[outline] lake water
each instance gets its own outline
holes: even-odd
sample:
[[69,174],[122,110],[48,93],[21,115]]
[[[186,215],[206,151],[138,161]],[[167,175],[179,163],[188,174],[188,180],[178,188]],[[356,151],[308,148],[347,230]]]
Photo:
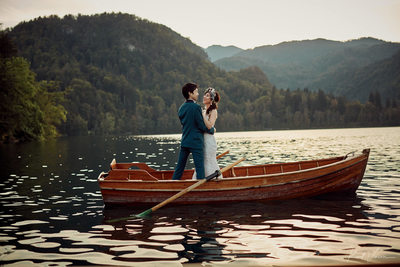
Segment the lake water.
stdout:
[[[157,169],[174,169],[181,135],[101,137],[68,137],[46,142],[0,146],[0,264],[12,266],[57,266],[76,265],[179,266],[192,263],[207,265],[291,265],[355,264],[400,262],[400,127],[380,128],[247,132],[217,133],[218,153],[230,150],[229,154],[219,160],[220,166],[225,166],[242,157],[246,158],[242,165],[296,161],[341,156],[353,151],[359,153],[365,148],[371,148],[371,153],[365,175],[356,195],[337,198],[329,197],[262,203],[243,203],[224,205],[178,206],[168,205],[155,212],[151,218],[137,219],[111,224],[107,220],[141,212],[138,208],[132,207],[105,208],[97,181],[98,173],[108,170],[110,161],[114,158],[119,162],[142,161]],[[187,168],[193,167],[192,161]]]

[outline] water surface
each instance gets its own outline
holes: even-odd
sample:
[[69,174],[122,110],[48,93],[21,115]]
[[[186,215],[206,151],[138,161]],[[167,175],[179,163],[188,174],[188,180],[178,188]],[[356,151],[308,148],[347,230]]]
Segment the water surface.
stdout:
[[[158,264],[169,266],[179,266],[186,263],[256,265],[292,264],[303,265],[375,263],[400,262],[400,127],[385,128],[313,130],[217,133],[218,152],[230,150],[229,154],[218,161],[222,167],[243,157],[247,160],[240,165],[247,165],[305,160],[344,155],[353,151],[359,153],[365,148],[371,148],[370,158],[363,181],[355,195],[344,197],[325,197],[264,203],[242,203],[225,205],[167,206],[157,211],[151,218],[131,220],[113,224],[106,223],[108,219],[116,218],[143,211],[134,207],[105,208],[97,182],[98,173],[108,170],[110,161],[114,158],[119,162],[143,161],[155,169],[174,169],[181,135],[98,137],[68,137],[47,142],[0,146],[0,204],[0,263],[12,266],[30,265],[35,264],[39,266],[94,265],[142,266]],[[194,167],[191,161],[187,168]]]

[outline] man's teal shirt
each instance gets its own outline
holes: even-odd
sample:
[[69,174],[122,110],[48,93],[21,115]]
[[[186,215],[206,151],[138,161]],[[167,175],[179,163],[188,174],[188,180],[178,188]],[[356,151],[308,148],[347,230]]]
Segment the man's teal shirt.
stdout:
[[214,126],[210,129],[207,128],[204,122],[201,108],[198,104],[191,100],[188,100],[179,108],[178,113],[182,126],[182,135],[181,146],[183,147],[201,149],[203,148],[204,139],[203,134],[205,132],[212,134],[214,134]]

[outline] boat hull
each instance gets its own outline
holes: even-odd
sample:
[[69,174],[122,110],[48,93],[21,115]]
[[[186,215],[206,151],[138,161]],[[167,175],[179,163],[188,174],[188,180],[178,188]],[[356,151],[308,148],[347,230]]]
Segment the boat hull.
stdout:
[[[364,175],[370,150],[366,148],[360,156],[335,158],[333,162],[322,166],[312,167],[305,169],[300,168],[317,161],[299,162],[299,170],[293,171],[284,171],[284,167],[295,165],[281,165],[281,173],[268,173],[267,169],[274,165],[264,165],[234,168],[232,172],[224,174],[224,179],[212,180],[175,200],[172,204],[206,204],[249,201],[261,201],[280,200],[309,197],[330,193],[355,192],[360,184]],[[153,205],[161,202],[196,182],[192,180],[159,180],[155,181],[134,179],[118,180],[103,178],[100,174],[99,183],[105,204],[132,204]],[[252,175],[252,171],[256,169],[262,166],[265,174]],[[236,175],[245,172],[250,175]],[[229,177],[235,174],[237,177]]]

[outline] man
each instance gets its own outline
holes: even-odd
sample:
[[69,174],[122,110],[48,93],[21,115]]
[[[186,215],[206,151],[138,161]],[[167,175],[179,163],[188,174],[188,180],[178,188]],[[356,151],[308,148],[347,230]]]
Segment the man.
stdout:
[[189,154],[192,153],[193,158],[197,175],[197,179],[205,179],[203,150],[203,144],[204,142],[203,133],[207,132],[214,135],[214,127],[208,129],[205,125],[202,114],[201,107],[194,101],[197,101],[199,95],[197,85],[193,83],[187,83],[182,88],[182,93],[186,100],[184,104],[179,108],[178,115],[182,125],[182,135],[181,144],[178,162],[172,178],[174,180],[180,180],[184,171]]

